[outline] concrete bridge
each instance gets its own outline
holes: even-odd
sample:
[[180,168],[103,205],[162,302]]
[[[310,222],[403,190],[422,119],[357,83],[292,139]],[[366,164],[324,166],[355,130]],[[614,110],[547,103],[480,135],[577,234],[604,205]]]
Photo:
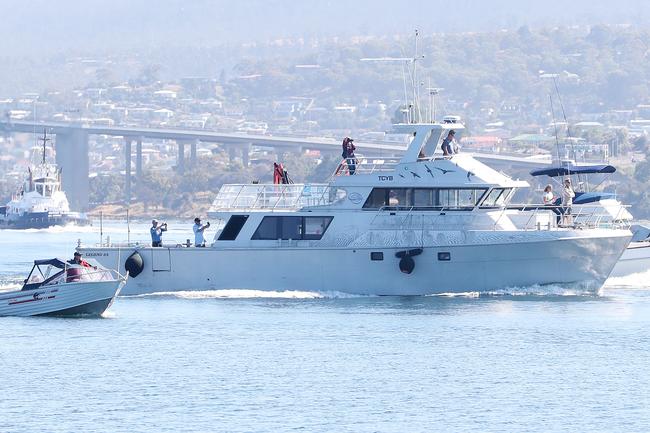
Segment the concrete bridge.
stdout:
[[[87,208],[89,195],[89,167],[88,156],[89,148],[88,139],[89,135],[103,135],[123,137],[125,156],[125,198],[127,202],[131,198],[133,145],[135,142],[135,177],[139,178],[142,173],[142,142],[144,138],[175,140],[178,147],[177,169],[183,173],[186,166],[185,146],[190,146],[189,163],[194,163],[196,159],[196,150],[198,142],[210,142],[225,145],[231,156],[240,155],[246,165],[252,145],[271,147],[283,151],[299,151],[306,149],[340,153],[341,149],[340,140],[324,137],[311,137],[259,135],[217,132],[201,130],[110,126],[97,126],[65,122],[48,122],[0,121],[0,130],[6,134],[17,132],[28,133],[45,129],[50,133],[56,135],[56,161],[63,171],[63,186],[74,209],[82,210]],[[405,150],[405,145],[393,143],[361,142],[354,140],[359,153],[370,156],[393,156],[401,154]],[[533,167],[548,165],[550,161],[490,154],[474,154],[479,158],[492,165],[497,164],[510,166]]]

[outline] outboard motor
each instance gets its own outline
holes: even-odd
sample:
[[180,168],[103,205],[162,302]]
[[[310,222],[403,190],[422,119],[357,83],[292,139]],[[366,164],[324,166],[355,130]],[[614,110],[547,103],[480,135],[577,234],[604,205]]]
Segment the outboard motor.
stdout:
[[411,274],[415,267],[415,263],[413,257],[419,255],[423,252],[423,248],[413,249],[404,251],[400,251],[395,254],[396,258],[400,258],[399,264],[399,268],[401,272],[407,274]]
[[130,277],[133,278],[137,277],[144,269],[144,262],[143,258],[138,251],[134,251],[126,260],[124,266]]

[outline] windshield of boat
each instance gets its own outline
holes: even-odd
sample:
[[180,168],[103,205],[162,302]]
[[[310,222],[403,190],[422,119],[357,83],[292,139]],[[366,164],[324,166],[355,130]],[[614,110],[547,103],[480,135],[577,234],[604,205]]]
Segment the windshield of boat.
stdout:
[[58,274],[58,273],[62,273],[62,269],[59,268],[50,264],[44,264],[40,265],[35,265],[29,275],[25,283],[27,285],[39,284]]
[[512,188],[493,188],[486,197],[481,204],[481,208],[488,207],[498,207],[502,206],[506,204],[512,190]]

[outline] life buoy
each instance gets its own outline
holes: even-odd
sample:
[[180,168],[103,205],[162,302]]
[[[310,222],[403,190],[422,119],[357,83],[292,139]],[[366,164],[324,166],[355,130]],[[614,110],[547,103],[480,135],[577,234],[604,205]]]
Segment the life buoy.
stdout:
[[141,255],[135,250],[126,260],[124,266],[129,275],[129,277],[134,278],[138,276],[142,272],[144,268],[144,261]]
[[422,247],[410,250],[400,251],[395,254],[397,258],[400,258],[399,264],[399,268],[401,272],[407,274],[411,274],[415,267],[415,262],[413,256],[420,255],[423,251]]

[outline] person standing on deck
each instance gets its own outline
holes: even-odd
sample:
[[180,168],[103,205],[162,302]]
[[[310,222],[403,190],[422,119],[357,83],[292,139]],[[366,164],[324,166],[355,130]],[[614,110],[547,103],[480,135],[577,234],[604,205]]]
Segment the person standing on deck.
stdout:
[[152,242],[152,247],[162,247],[162,233],[167,230],[167,223],[163,223],[159,225],[157,220],[153,219],[152,222],[152,228],[151,226],[150,231]]
[[554,196],[553,191],[552,185],[548,184],[544,189],[543,198],[543,202],[544,206],[551,207],[552,212],[556,215],[556,223],[559,224],[561,219],[561,211],[555,204],[556,197]]
[[455,131],[454,130],[450,130],[447,136],[443,141],[441,147],[444,156],[449,156],[451,155],[455,152],[452,148],[451,144],[454,140],[455,135]]
[[193,231],[195,235],[195,247],[205,247],[206,239],[205,241],[204,233],[205,229],[210,228],[210,224],[208,221],[205,225],[201,225],[201,220],[197,216],[194,221]]
[[354,140],[350,138],[347,138],[347,145],[346,162],[348,166],[349,174],[354,176],[356,169],[357,160],[354,152],[357,149],[353,143]]
[[562,205],[563,207],[562,212],[564,216],[564,224],[573,224],[571,213],[572,209],[573,198],[575,197],[575,193],[571,185],[571,181],[568,177],[564,182],[564,186],[562,194]]

